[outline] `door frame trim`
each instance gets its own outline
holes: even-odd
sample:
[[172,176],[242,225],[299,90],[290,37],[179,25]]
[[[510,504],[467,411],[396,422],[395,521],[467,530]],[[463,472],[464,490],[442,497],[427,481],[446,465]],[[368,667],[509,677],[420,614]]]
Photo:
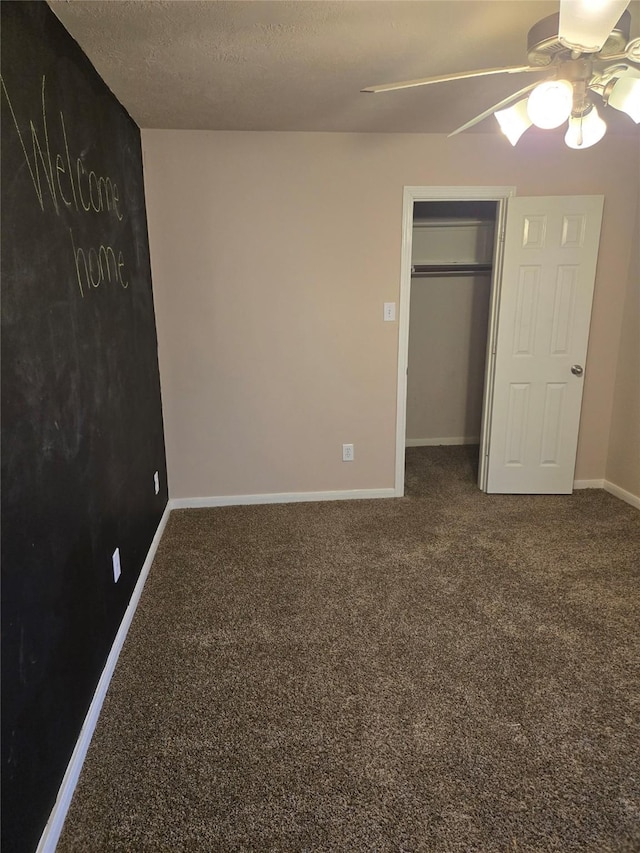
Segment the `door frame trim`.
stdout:
[[403,190],[403,205],[398,347],[395,484],[394,492],[397,497],[404,496],[407,384],[410,303],[411,287],[411,264],[414,203],[424,201],[480,201],[485,200],[497,202],[496,237],[491,293],[481,439],[481,451],[479,485],[482,490],[486,491],[486,467],[483,463],[486,457],[490,428],[489,420],[493,373],[491,355],[497,329],[498,288],[502,264],[502,237],[505,225],[507,200],[516,195],[516,186],[492,186],[488,187],[468,186],[405,186]]

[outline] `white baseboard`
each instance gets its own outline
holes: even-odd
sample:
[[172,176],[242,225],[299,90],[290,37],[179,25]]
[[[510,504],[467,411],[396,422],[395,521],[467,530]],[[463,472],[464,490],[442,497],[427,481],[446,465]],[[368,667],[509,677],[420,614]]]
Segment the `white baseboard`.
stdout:
[[640,510],[640,497],[628,491],[605,479],[595,479],[593,480],[575,480],[573,485],[574,489],[588,489],[592,488],[603,489],[614,496],[622,500]]
[[633,506],[638,509],[640,509],[640,496],[635,495],[610,482],[605,480],[604,483],[604,489],[611,494]]
[[594,489],[603,489],[605,483],[604,479],[593,479],[591,480],[574,480],[573,487],[575,490],[596,488]]
[[170,513],[170,507],[168,503],[158,526],[128,605],[101,675],[61,785],[52,811],[39,842],[36,853],[54,853],[60,836],[85,757],[121,650],[130,626],[157,549]]
[[405,447],[433,446],[450,445],[452,446],[474,444],[480,444],[480,436],[466,437],[462,437],[457,437],[422,438],[405,439]]
[[368,489],[312,492],[275,493],[184,498],[174,498],[169,501],[169,509],[196,508],[208,508],[225,506],[325,501],[392,498],[397,496],[394,488],[382,488],[380,489]]

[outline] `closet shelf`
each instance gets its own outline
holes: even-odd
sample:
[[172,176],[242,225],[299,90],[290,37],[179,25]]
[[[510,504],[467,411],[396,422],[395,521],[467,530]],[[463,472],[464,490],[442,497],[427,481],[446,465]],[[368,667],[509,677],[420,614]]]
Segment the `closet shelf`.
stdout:
[[492,265],[487,263],[471,263],[427,264],[413,264],[411,273],[413,277],[446,276],[455,276],[485,274],[492,272]]

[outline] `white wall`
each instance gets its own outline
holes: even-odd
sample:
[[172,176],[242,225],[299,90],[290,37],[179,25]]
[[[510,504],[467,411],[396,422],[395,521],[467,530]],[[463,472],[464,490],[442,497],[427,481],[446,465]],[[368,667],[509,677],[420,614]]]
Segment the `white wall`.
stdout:
[[[398,328],[382,319],[382,303],[399,299],[403,185],[516,185],[520,194],[604,194],[606,198],[593,312],[576,475],[579,480],[605,476],[622,317],[628,281],[629,257],[637,236],[633,225],[639,175],[629,165],[638,150],[636,137],[610,135],[594,148],[577,152],[566,149],[558,132],[528,133],[515,150],[494,134],[430,135],[215,132],[143,130],[146,191],[171,497],[208,496],[394,487]],[[341,462],[341,443],[355,442],[356,462]]]

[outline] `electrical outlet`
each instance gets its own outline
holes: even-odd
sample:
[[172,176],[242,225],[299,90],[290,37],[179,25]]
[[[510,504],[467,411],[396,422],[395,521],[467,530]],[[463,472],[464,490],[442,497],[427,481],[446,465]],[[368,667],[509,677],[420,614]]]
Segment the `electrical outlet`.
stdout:
[[384,303],[384,321],[396,321],[396,302],[391,302],[389,303]]
[[157,470],[154,474],[154,482],[155,494],[158,495],[160,486],[159,485],[159,473]]
[[121,568],[119,548],[116,548],[112,556],[114,582],[117,582],[121,574]]
[[354,444],[343,444],[342,451],[342,459],[346,462],[354,460]]

